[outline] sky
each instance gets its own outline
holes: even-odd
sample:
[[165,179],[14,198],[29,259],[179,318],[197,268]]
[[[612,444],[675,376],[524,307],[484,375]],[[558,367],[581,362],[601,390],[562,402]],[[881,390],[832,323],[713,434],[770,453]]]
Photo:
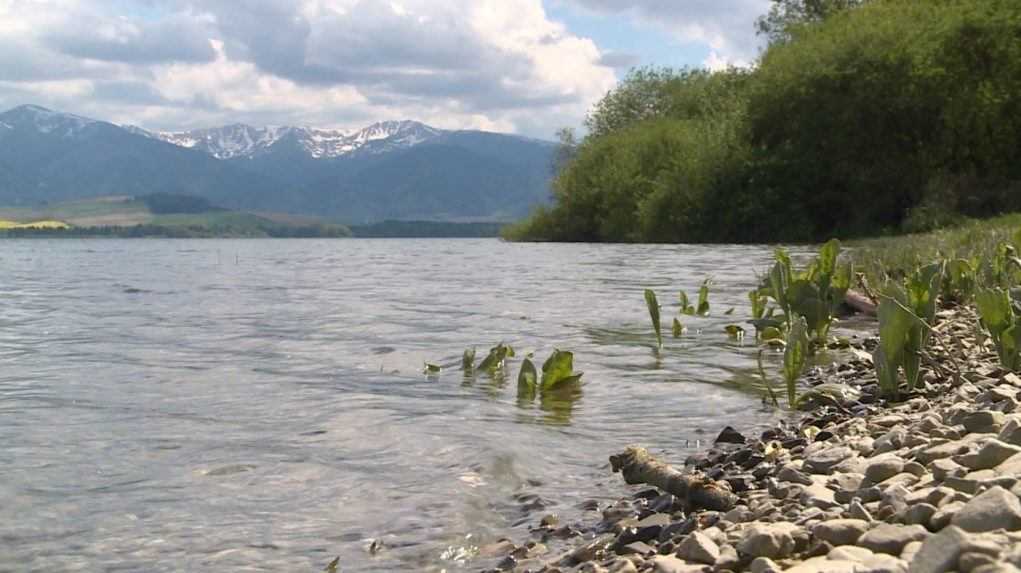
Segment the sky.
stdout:
[[754,32],[754,20],[768,9],[771,0],[0,0],[0,111],[26,103],[109,121],[159,130],[179,130],[238,123],[257,125],[302,125],[352,129],[383,120],[412,119],[447,129],[480,129],[551,139],[559,128],[580,126],[587,110],[635,66],[712,67],[752,64],[763,44]]

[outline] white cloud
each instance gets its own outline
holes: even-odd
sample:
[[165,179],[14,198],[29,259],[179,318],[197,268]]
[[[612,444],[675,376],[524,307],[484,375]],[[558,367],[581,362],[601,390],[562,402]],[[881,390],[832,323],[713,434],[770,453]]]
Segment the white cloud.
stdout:
[[748,65],[755,60],[762,45],[762,40],[754,35],[754,24],[757,18],[769,11],[770,0],[728,0],[724,2],[717,0],[560,0],[601,14],[613,14],[631,18],[666,31],[682,42],[707,45],[714,54],[710,59],[714,64],[724,61],[734,65]]
[[592,41],[578,37],[546,16],[541,0],[265,0],[252,3],[233,0],[0,0],[0,108],[21,103],[38,103],[96,117],[157,128],[191,127],[238,121],[281,124],[295,123],[352,128],[373,120],[411,118],[450,128],[483,128],[550,137],[559,126],[576,124],[589,106],[615,84],[614,70],[602,62],[603,55]]

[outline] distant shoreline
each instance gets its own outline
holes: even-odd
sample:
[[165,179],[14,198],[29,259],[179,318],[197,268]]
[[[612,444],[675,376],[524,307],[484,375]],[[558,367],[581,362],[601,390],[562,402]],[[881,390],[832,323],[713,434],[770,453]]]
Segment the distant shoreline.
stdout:
[[144,224],[129,226],[76,227],[62,228],[41,228],[25,227],[0,230],[0,239],[47,239],[116,238],[142,239],[147,238],[181,239],[303,238],[499,238],[503,223],[457,223],[422,221],[387,221],[379,223],[347,227],[329,224],[264,226],[250,228],[225,230],[199,226],[175,226]]

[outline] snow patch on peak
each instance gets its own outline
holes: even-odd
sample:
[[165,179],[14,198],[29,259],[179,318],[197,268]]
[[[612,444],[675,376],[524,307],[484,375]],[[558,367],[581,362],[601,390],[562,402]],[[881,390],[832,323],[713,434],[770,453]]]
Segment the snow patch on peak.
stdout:
[[154,134],[156,138],[181,147],[201,150],[219,159],[230,159],[238,157],[250,156],[272,145],[288,132],[291,128],[273,126],[269,127],[257,128],[243,124],[234,124],[217,128],[201,129],[182,132],[158,132]]
[[182,147],[201,150],[219,159],[230,159],[248,157],[260,154],[285,138],[295,143],[310,157],[316,159],[330,159],[356,153],[378,154],[418,145],[441,135],[446,132],[412,121],[389,121],[377,123],[360,130],[278,126],[256,127],[241,124],[179,132],[144,132],[149,136]]

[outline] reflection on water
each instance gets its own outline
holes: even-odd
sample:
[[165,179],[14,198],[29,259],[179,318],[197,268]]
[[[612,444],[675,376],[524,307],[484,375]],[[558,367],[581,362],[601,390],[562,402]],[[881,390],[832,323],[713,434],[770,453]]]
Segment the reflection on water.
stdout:
[[[723,327],[747,317],[746,293],[771,255],[767,248],[610,245],[520,245],[488,240],[205,241],[39,240],[0,243],[0,444],[0,570],[320,570],[339,554],[343,571],[452,570],[470,563],[478,547],[550,512],[572,520],[585,499],[611,499],[625,488],[605,472],[606,456],[633,442],[662,448],[680,461],[726,425],[768,425],[777,414],[761,405],[753,344],[730,339]],[[466,377],[459,367],[464,348],[487,348],[503,340],[524,355],[549,356],[555,347],[572,351],[583,380],[531,397],[518,394],[519,358],[511,358],[503,371]],[[678,313],[677,291],[695,292],[709,274],[716,279],[710,298],[714,309],[738,308],[733,316],[684,317],[688,332],[657,351],[641,291],[651,287],[659,293],[665,325]],[[422,373],[425,363],[441,365],[440,372]],[[770,355],[765,366],[776,370],[777,357]]]

